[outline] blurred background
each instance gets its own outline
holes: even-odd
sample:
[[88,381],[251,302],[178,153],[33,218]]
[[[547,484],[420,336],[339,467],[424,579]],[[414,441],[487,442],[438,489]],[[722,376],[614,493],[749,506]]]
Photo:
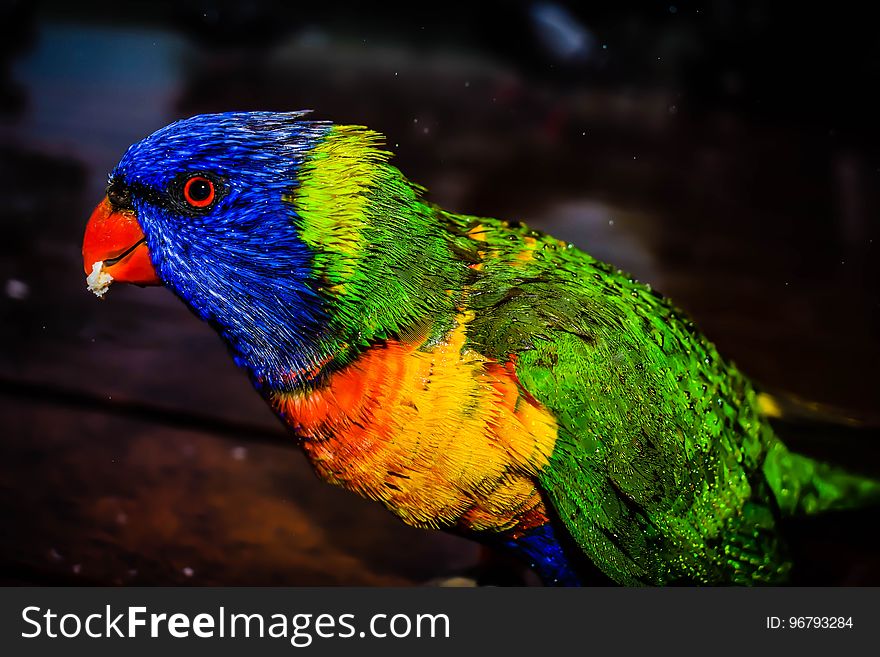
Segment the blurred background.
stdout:
[[[405,527],[383,509],[318,481],[212,331],[165,290],[115,287],[103,303],[86,291],[79,249],[85,220],[102,195],[107,174],[128,146],[174,119],[211,111],[314,109],[314,118],[367,125],[384,133],[401,169],[447,209],[523,221],[565,239],[655,285],[690,313],[713,341],[760,385],[830,405],[876,424],[880,386],[878,224],[880,168],[877,97],[880,49],[875,25],[855,1],[824,4],[715,0],[700,2],[508,2],[361,4],[212,0],[93,3],[3,1],[0,5],[0,345],[0,582],[14,584],[410,585],[465,571],[479,561],[478,548],[465,540]],[[812,526],[810,583],[879,584],[876,513]],[[806,446],[858,469],[880,475],[880,446],[873,440],[826,441],[820,438]]]

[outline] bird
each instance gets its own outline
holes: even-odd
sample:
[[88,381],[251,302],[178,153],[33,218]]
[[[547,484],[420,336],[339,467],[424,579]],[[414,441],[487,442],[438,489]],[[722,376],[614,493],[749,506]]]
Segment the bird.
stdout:
[[793,563],[782,525],[784,519],[874,504],[880,500],[880,482],[790,450],[769,421],[779,405],[719,352],[692,320],[657,290],[569,243],[516,222],[449,212],[429,201],[427,192],[394,166],[382,135],[366,127],[310,119],[305,112],[249,111],[197,115],[174,122],[131,146],[110,174],[107,191],[87,222],[82,252],[90,290],[101,296],[113,282],[166,286],[214,330],[307,457],[318,477],[383,505],[408,525],[450,532],[521,559],[548,586],[582,586],[601,581],[627,586],[781,584],[790,580]]

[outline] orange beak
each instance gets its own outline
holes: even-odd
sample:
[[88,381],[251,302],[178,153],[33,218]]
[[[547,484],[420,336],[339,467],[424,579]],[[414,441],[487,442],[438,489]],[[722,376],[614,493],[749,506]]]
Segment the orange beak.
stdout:
[[115,209],[106,196],[94,210],[86,227],[83,245],[83,257],[85,274],[92,272],[93,264],[101,260],[104,264],[103,270],[112,276],[113,280],[141,285],[162,285],[151,261],[144,234],[139,225],[135,213],[130,210]]

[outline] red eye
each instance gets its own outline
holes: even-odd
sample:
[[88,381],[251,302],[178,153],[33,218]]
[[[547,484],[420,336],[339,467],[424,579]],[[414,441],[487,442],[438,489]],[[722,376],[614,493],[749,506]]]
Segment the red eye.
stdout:
[[213,182],[202,176],[193,176],[186,181],[183,190],[183,194],[187,203],[196,208],[204,208],[210,205],[215,199],[215,188]]

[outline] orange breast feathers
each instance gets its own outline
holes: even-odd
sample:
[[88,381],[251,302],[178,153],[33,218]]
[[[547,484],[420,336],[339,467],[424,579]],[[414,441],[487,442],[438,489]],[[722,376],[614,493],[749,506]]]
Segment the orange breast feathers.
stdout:
[[270,400],[276,411],[303,437],[303,448],[321,478],[380,502],[412,526],[516,533],[547,522],[546,512],[534,482],[537,473],[547,464],[556,440],[556,422],[545,408],[520,389],[512,364],[501,365],[465,347],[466,319],[462,318],[442,343],[426,348],[392,341],[369,350],[347,368],[334,374],[326,386],[309,391],[280,393]]

